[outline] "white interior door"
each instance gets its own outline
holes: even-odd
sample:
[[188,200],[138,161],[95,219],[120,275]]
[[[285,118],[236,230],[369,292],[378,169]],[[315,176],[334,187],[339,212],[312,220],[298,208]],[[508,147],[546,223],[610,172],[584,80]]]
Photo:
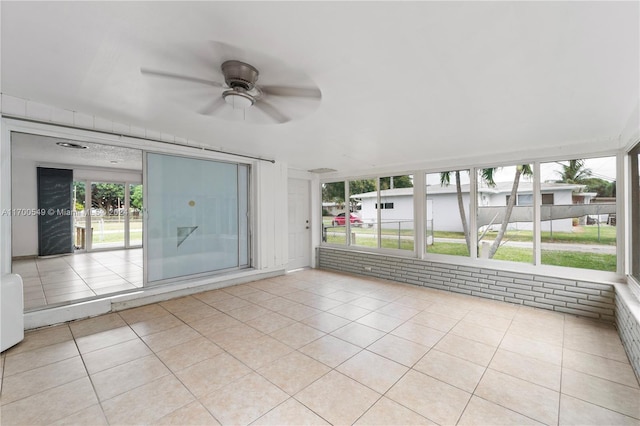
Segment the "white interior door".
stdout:
[[292,270],[310,266],[311,252],[311,235],[310,212],[310,194],[309,181],[301,179],[296,179],[290,178],[288,181],[288,259],[287,270]]

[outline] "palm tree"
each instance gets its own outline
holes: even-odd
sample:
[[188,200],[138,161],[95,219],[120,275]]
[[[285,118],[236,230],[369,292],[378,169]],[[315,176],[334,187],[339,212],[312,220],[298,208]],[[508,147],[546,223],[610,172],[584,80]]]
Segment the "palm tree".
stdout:
[[[470,253],[470,244],[468,224],[466,219],[466,215],[463,201],[461,188],[460,177],[460,171],[456,169],[455,174],[457,197],[459,212],[463,228],[464,235],[467,247],[468,252]],[[450,178],[451,172],[440,172],[440,180],[441,186],[448,186],[450,183]]]
[[[516,173],[514,179],[510,196],[506,208],[504,217],[499,231],[489,250],[489,258],[493,258],[499,247],[509,224],[510,217],[516,202],[519,182],[522,175],[528,176],[532,176],[533,172],[530,165],[521,165],[516,167]],[[470,242],[468,224],[467,224],[460,182],[460,171],[455,171],[458,206],[468,251],[470,252]],[[496,184],[494,178],[495,174],[499,168],[485,168],[481,170],[481,180],[493,188]],[[451,172],[440,172],[440,181],[443,186],[450,184],[450,180]]]
[[534,174],[530,165],[521,165],[516,167],[516,171],[510,195],[507,204],[504,217],[497,235],[490,248],[488,257],[491,259],[495,254],[500,246],[502,240],[509,224],[511,214],[516,203],[517,195],[517,191],[520,179],[522,175],[530,177]]
[[561,164],[563,170],[557,172],[562,178],[558,181],[564,183],[579,184],[583,183],[585,179],[589,178],[592,174],[591,170],[585,167],[585,163],[583,159],[576,159],[572,160],[569,160],[568,164]]
[[[457,198],[460,217],[462,223],[464,235],[469,254],[471,249],[470,244],[470,238],[467,220],[466,219],[466,214],[463,200],[461,186],[460,171],[456,169],[455,174]],[[495,168],[488,168],[486,169],[482,169],[481,174],[481,179],[490,186],[495,186],[493,175],[497,169]],[[450,183],[451,172],[440,172],[440,182],[442,186],[448,186]]]

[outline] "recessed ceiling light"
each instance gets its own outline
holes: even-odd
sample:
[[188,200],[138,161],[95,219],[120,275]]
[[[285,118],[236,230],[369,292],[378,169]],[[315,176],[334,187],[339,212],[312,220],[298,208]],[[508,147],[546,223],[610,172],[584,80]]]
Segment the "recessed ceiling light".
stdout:
[[78,149],[86,149],[89,147],[82,145],[78,144],[69,142],[57,142],[56,144],[59,146],[67,148]]

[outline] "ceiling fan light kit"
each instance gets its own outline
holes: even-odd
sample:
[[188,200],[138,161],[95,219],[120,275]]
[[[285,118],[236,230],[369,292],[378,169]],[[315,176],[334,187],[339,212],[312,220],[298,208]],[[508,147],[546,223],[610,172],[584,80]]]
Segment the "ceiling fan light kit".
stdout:
[[222,96],[226,103],[230,105],[235,109],[245,109],[252,106],[255,102],[255,98],[247,93],[240,90],[234,89],[223,92]]

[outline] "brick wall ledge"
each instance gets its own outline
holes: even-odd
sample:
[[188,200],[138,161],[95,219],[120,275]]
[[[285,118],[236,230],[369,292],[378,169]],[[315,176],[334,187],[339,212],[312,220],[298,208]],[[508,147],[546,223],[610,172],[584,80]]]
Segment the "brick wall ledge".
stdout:
[[320,268],[329,269],[432,288],[560,312],[594,319],[615,324],[615,282],[606,282],[573,278],[550,276],[528,270],[522,272],[481,266],[471,266],[378,253],[343,249],[323,246],[318,248],[318,264]]

